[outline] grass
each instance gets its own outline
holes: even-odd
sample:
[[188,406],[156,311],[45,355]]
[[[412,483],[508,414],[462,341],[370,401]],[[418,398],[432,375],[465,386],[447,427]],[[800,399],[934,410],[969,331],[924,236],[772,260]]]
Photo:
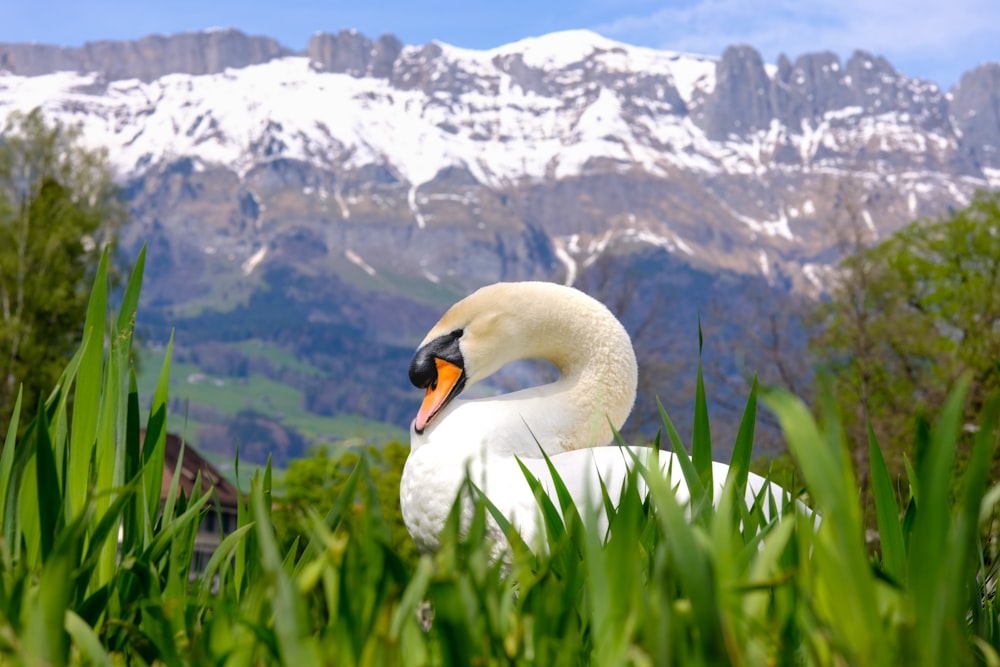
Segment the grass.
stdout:
[[[953,471],[967,384],[960,384],[936,421],[916,430],[907,504],[899,506],[875,441],[869,442],[881,548],[870,552],[858,492],[837,416],[826,406],[818,422],[798,399],[777,389],[751,389],[724,491],[712,498],[710,424],[699,380],[691,452],[681,470],[693,492],[690,505],[680,506],[667,480],[641,469],[629,480],[605,535],[592,528],[596,517],[578,512],[564,495],[539,498],[548,536],[544,553],[533,553],[511,532],[507,559],[493,562],[485,537],[487,521],[505,521],[471,486],[457,502],[472,503],[472,520],[462,526],[456,502],[437,553],[406,561],[394,549],[366,460],[362,458],[326,516],[307,511],[300,517],[302,541],[283,549],[274,536],[271,470],[254,473],[239,511],[238,528],[223,540],[204,573],[189,573],[196,523],[211,504],[211,492],[187,499],[174,485],[160,505],[166,411],[172,372],[168,345],[149,411],[139,409],[137,379],[127,363],[143,261],[141,254],[120,313],[109,317],[102,263],[80,348],[47,403],[35,414],[13,413],[0,460],[0,662],[29,665],[509,665],[885,665],[1000,664],[1000,641],[991,524],[1000,489],[987,487],[987,469],[997,440],[1000,400],[989,402],[975,436],[967,469]],[[806,499],[823,518],[819,527],[801,511],[776,512],[742,501],[759,397],[778,416],[801,474]],[[665,414],[665,437],[681,444]],[[21,418],[32,421],[21,438],[15,436]]]
[[206,256],[206,272],[210,274],[203,282],[210,286],[209,292],[192,298],[173,308],[173,315],[179,318],[192,318],[207,312],[229,312],[248,303],[254,292],[261,287],[259,273],[246,274],[237,266],[239,262],[234,259],[216,256]]
[[270,361],[276,369],[287,369],[306,376],[322,376],[321,371],[297,358],[293,353],[276,345],[257,339],[251,339],[237,343],[233,346],[247,356],[259,357]]
[[[406,432],[396,426],[354,415],[318,415],[306,411],[302,390],[256,373],[250,373],[245,377],[221,377],[205,375],[195,364],[174,362],[171,366],[169,393],[171,398],[210,408],[221,415],[232,417],[245,410],[251,410],[266,415],[298,432],[312,442],[336,442],[361,438],[367,441],[383,442],[406,439]],[[152,396],[165,355],[165,350],[149,350],[144,356],[137,380],[140,396]],[[303,365],[294,361],[289,353],[273,346],[262,346],[253,341],[246,341],[239,346],[247,350],[253,350],[277,363],[279,368],[292,368],[290,364]],[[180,412],[168,415],[168,427],[173,432],[185,432],[197,443],[195,435],[200,424]]]
[[[450,282],[447,276],[440,276],[440,282],[436,283],[426,280],[414,280],[411,274],[395,271],[389,263],[374,262],[375,275],[370,275],[359,267],[345,258],[336,258],[333,263],[333,267],[343,279],[362,289],[377,291],[386,291],[403,295],[420,302],[436,307],[446,308],[465,295],[463,290]],[[364,260],[372,260],[369,256]]]

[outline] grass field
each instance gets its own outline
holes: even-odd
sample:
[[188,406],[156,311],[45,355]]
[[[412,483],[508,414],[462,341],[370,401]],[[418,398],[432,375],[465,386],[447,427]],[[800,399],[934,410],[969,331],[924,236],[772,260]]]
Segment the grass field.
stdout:
[[[362,440],[369,442],[404,441],[409,437],[405,431],[395,426],[353,415],[319,415],[306,411],[301,389],[251,372],[246,377],[212,376],[204,374],[198,366],[188,363],[172,363],[169,385],[171,400],[209,408],[224,418],[231,418],[245,410],[253,410],[297,431],[312,444]],[[246,354],[266,358],[278,369],[288,369],[305,374],[319,374],[316,370],[297,360],[285,350],[251,339],[234,345]],[[165,355],[163,348],[143,353],[137,388],[145,406],[151,399]],[[203,424],[178,411],[168,415],[168,427],[172,432],[181,433],[187,424],[186,431],[197,445],[197,430]]]
[[[976,429],[966,429],[961,416],[968,383],[959,383],[941,414],[914,432],[916,455],[905,479],[890,480],[875,439],[869,443],[879,540],[875,551],[867,545],[859,491],[836,414],[826,407],[818,421],[797,398],[777,389],[751,389],[722,496],[712,496],[710,423],[701,382],[697,383],[693,440],[682,444],[664,415],[665,437],[684,462],[681,472],[692,490],[691,502],[681,506],[666,479],[640,468],[627,484],[603,534],[590,513],[581,515],[565,497],[538,496],[547,531],[543,548],[531,551],[472,486],[457,500],[436,553],[407,560],[394,547],[365,458],[354,467],[335,503],[323,516],[307,508],[294,520],[301,539],[283,548],[275,537],[271,470],[256,471],[239,510],[238,527],[224,539],[204,572],[190,572],[196,525],[211,505],[211,491],[185,499],[175,486],[161,493],[164,437],[173,371],[167,347],[148,409],[142,409],[128,359],[143,260],[142,254],[118,315],[106,313],[106,265],[101,263],[85,329],[109,334],[86,337],[45,409],[25,416],[16,410],[0,458],[0,663],[27,665],[271,665],[763,665],[1000,665],[1000,617],[996,600],[996,510],[1000,487],[987,485],[990,458],[997,445],[1000,398],[990,400]],[[803,483],[801,498],[823,518],[743,501],[759,399],[778,417]],[[507,528],[508,544],[503,559],[493,561],[485,527],[490,520]],[[955,470],[958,442],[971,437],[968,466]],[[461,502],[471,508],[471,521],[459,521]],[[907,492],[897,505],[894,483]],[[19,419],[32,422],[19,438]],[[650,495],[639,492],[641,477]]]

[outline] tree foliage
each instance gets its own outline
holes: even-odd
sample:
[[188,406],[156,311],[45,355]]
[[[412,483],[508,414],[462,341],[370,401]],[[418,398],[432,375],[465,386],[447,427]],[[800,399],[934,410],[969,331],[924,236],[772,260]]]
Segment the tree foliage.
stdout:
[[1000,193],[980,192],[966,208],[935,220],[914,222],[877,246],[849,253],[831,299],[819,307],[819,326],[812,342],[818,358],[832,378],[833,389],[862,456],[854,457],[861,462],[867,449],[866,418],[898,465],[909,444],[906,435],[911,433],[916,412],[938,412],[952,387],[965,375],[971,380],[965,423],[974,423],[987,398],[1000,388]]
[[42,391],[54,386],[66,361],[79,340],[87,308],[87,289],[104,246],[113,243],[126,214],[103,153],[82,148],[79,129],[48,123],[39,108],[27,114],[11,114],[0,136],[0,413],[5,421],[22,384],[25,408],[30,415]]
[[[307,539],[309,522],[303,520],[306,511],[316,511],[322,518],[330,511],[343,491],[349,477],[361,460],[360,452],[353,450],[337,450],[330,452],[320,448],[313,457],[293,460],[286,471],[284,481],[286,492],[279,505],[280,509],[274,518],[282,541],[288,545],[297,536],[301,536],[303,544]],[[371,482],[377,494],[378,505],[377,510],[388,528],[392,549],[411,562],[416,559],[417,552],[403,521],[399,501],[399,488],[402,471],[410,448],[397,442],[391,442],[382,447],[369,446],[365,451],[370,465]],[[358,518],[369,510],[370,499],[359,492],[345,529],[351,530],[350,517]]]

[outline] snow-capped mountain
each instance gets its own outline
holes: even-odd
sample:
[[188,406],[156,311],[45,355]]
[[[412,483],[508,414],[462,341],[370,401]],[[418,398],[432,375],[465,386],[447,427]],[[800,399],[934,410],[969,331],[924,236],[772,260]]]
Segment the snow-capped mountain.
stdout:
[[[948,92],[898,72],[883,58],[859,51],[844,63],[828,52],[766,64],[752,47],[732,47],[717,58],[631,47],[585,31],[556,33],[477,52],[439,43],[405,47],[391,34],[373,40],[352,31],[315,35],[305,52],[295,52],[272,40],[225,30],[65,48],[28,44],[0,44],[0,116],[41,106],[50,117],[81,126],[85,142],[105,148],[130,197],[134,219],[128,238],[150,242],[150,271],[169,280],[153,280],[146,294],[176,316],[248,303],[281,270],[291,299],[308,303],[301,316],[408,349],[429,322],[413,303],[443,304],[475,286],[495,280],[537,278],[570,282],[621,283],[628,267],[660,256],[649,272],[630,275],[636,295],[703,289],[680,274],[753,276],[778,286],[814,293],[823,289],[837,256],[835,227],[854,215],[877,240],[918,216],[932,216],[966,203],[977,188],[1000,188],[1000,63],[983,64]],[[385,294],[385,300],[343,296],[351,289]],[[376,325],[390,314],[392,327]]]
[[[751,47],[730,48],[718,59],[627,46],[581,30],[528,39],[487,51],[472,51],[437,43],[411,48],[386,35],[375,43],[354,32],[315,35],[305,54],[295,54],[269,40],[218,31],[122,43],[101,43],[74,50],[32,45],[0,45],[0,113],[41,106],[56,119],[83,126],[85,141],[106,148],[122,180],[146,178],[183,159],[196,171],[222,169],[233,172],[243,193],[234,199],[265,210],[269,203],[255,191],[253,173],[277,161],[296,162],[311,173],[300,186],[300,205],[331,221],[350,221],[353,208],[384,207],[384,215],[423,230],[435,224],[442,202],[467,209],[450,217],[471,228],[488,224],[468,193],[436,192],[435,181],[461,172],[464,190],[521,195],[563,189],[601,175],[606,182],[659,183],[663,191],[636,201],[602,201],[587,187],[597,221],[561,221],[527,210],[572,279],[577,255],[588,257],[611,240],[645,241],[740,270],[804,275],[794,268],[822,252],[822,228],[836,183],[850,175],[876,196],[865,213],[876,233],[890,231],[909,219],[962,203],[976,187],[1000,187],[1000,127],[996,105],[999,65],[986,65],[969,74],[952,94],[897,72],[885,60],[859,51],[843,66],[833,54],[813,54],[767,67]],[[373,169],[405,192],[405,207],[393,198],[376,203],[351,188],[351,181],[364,184]],[[265,233],[236,244],[208,242],[205,247],[232,246],[248,267],[271,240]],[[708,227],[751,252],[740,260],[723,258]],[[157,72],[154,64],[172,60],[174,73]],[[358,248],[343,248],[346,257],[364,257]],[[678,211],[678,195],[694,204]]]
[[[1000,127],[996,105],[1000,65],[986,65],[969,74],[952,94],[897,72],[884,59],[858,52],[843,66],[833,54],[813,54],[767,67],[749,46],[729,49],[718,59],[627,46],[585,31],[556,33],[481,52],[435,43],[410,48],[387,35],[374,42],[354,32],[315,35],[305,54],[295,54],[270,40],[220,31],[68,49],[31,45],[0,45],[0,115],[41,105],[51,116],[83,127],[86,142],[106,148],[122,180],[147,179],[183,160],[195,171],[231,171],[241,192],[230,203],[268,218],[269,201],[254,185],[256,171],[294,162],[303,174],[297,205],[322,221],[345,222],[364,211],[422,231],[435,225],[490,226],[479,198],[537,199],[516,217],[539,228],[570,280],[583,262],[613,241],[649,243],[743,272],[777,270],[801,283],[802,266],[824,262],[823,221],[830,218],[835,185],[846,177],[862,182],[871,199],[865,214],[876,234],[891,231],[907,220],[962,203],[975,188],[1000,186]],[[225,249],[244,266],[255,267],[272,240],[258,218],[253,233],[231,239],[204,237],[203,248]],[[577,193],[577,209],[586,203],[589,212],[572,221],[545,212],[566,188]],[[362,248],[333,245],[342,255],[377,271]],[[623,199],[612,194],[640,183],[648,194]],[[391,184],[378,202],[358,190]],[[461,179],[461,192],[434,182]],[[169,63],[175,72],[156,71]]]

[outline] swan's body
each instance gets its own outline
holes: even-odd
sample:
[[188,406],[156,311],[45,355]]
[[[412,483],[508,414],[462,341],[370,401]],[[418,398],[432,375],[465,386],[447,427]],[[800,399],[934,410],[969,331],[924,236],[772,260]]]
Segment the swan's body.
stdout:
[[[409,372],[414,385],[427,388],[427,395],[411,428],[411,450],[401,478],[400,499],[403,518],[419,549],[435,550],[441,530],[466,476],[506,515],[528,544],[535,544],[543,530],[537,502],[517,460],[524,464],[554,498],[553,484],[542,452],[546,453],[579,507],[601,507],[600,480],[605,484],[612,500],[617,500],[628,471],[636,459],[644,465],[655,455],[662,470],[675,472],[670,479],[681,502],[689,497],[673,454],[640,447],[603,446],[612,442],[612,429],[620,429],[631,410],[636,395],[637,367],[630,339],[621,324],[603,305],[578,290],[549,283],[499,283],[479,290],[449,309],[420,345]],[[452,400],[466,387],[486,377],[510,361],[535,357],[553,362],[560,374],[556,382],[491,398],[463,401]],[[754,496],[768,485],[762,477],[751,474],[746,495]],[[729,467],[716,463],[713,477],[720,490]],[[500,543],[504,542],[497,526],[493,525],[493,537]]]

